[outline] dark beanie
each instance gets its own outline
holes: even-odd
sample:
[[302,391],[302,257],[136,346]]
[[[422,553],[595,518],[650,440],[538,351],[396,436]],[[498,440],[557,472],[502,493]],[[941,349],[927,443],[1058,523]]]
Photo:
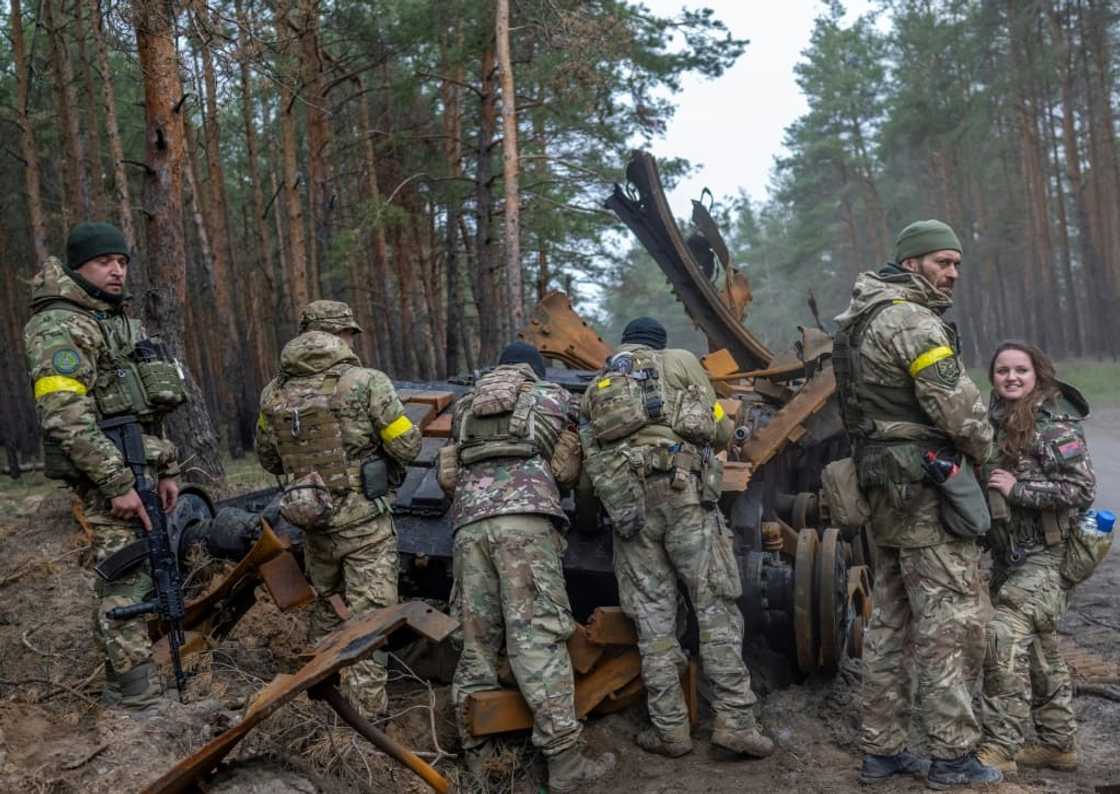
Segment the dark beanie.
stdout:
[[952,250],[962,253],[962,246],[956,234],[947,223],[934,219],[913,222],[903,229],[896,240],[895,262],[899,264],[909,258],[920,257],[928,253],[944,250]]
[[625,328],[620,341],[624,344],[642,344],[657,350],[665,349],[667,342],[667,332],[660,322],[653,318],[646,316],[632,320]]
[[72,270],[76,270],[91,259],[108,254],[118,254],[130,258],[129,247],[121,231],[110,223],[80,223],[72,228],[68,237],[66,246],[67,258],[67,266]]
[[502,352],[498,364],[505,365],[524,363],[529,364],[537,376],[543,379],[546,375],[546,369],[544,360],[537,348],[527,343],[520,341],[510,343]]

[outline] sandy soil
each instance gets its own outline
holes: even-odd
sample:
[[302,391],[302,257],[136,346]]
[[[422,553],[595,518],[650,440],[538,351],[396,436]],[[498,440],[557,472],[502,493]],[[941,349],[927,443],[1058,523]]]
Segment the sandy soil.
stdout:
[[[247,701],[266,679],[297,666],[303,628],[300,616],[280,614],[267,600],[253,610],[229,640],[197,662],[185,705],[170,702],[140,720],[98,706],[103,671],[88,633],[91,574],[63,492],[12,498],[0,490],[0,792],[134,792],[237,720]],[[761,791],[857,792],[860,663],[849,659],[838,676],[763,694],[760,717],[780,749],[764,761],[739,761],[716,757],[707,742],[711,717],[703,715],[694,752],[676,761],[646,755],[631,740],[644,719],[641,708],[589,722],[585,734],[592,747],[616,753],[620,763],[615,777],[591,791],[613,793],[624,787],[635,794]],[[302,698],[266,722],[239,747],[230,768],[208,792],[427,791],[412,775],[339,726],[326,708]],[[1081,694],[1076,699],[1083,763],[1078,773],[1025,770],[991,792],[1095,791],[1098,786],[1120,783],[1120,754],[1114,749],[1120,726],[1120,702]],[[1115,549],[1101,570],[1078,590],[1060,629],[1075,652],[1115,664],[1120,640],[1120,550]],[[446,686],[425,684],[398,671],[391,693],[395,718],[388,731],[410,746],[430,753],[457,751]],[[1098,412],[1087,425],[1099,482],[1097,505],[1120,509],[1120,408]],[[522,740],[511,740],[487,791],[537,792],[545,769]],[[926,790],[921,782],[907,781],[875,788],[884,792]],[[453,759],[443,758],[437,766],[454,779],[460,774]],[[912,745],[922,746],[921,725],[913,726]]]

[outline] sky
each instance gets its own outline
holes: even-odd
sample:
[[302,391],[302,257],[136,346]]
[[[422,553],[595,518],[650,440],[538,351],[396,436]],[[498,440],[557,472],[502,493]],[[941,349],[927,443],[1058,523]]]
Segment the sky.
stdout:
[[[675,96],[678,108],[664,138],[654,140],[651,149],[655,157],[684,157],[698,167],[667,196],[677,215],[686,214],[691,198],[698,198],[703,188],[708,187],[718,200],[744,192],[758,202],[765,199],[774,158],[781,153],[784,129],[808,109],[792,71],[809,42],[814,18],[824,10],[820,0],[686,0],[685,7],[710,7],[735,37],[751,41],[733,67],[714,80],[689,74],[682,82],[682,91]],[[641,0],[658,16],[676,16],[682,7],[680,0]],[[845,5],[850,20],[872,8],[872,0],[846,0]]]

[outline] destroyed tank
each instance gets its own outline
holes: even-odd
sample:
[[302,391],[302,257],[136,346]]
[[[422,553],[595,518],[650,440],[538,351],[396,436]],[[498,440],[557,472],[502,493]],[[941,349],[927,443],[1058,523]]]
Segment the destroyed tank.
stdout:
[[[749,281],[731,263],[728,249],[706,207],[694,200],[692,210],[693,233],[685,239],[668,207],[653,158],[639,151],[628,165],[626,188],[616,185],[606,204],[630,228],[659,265],[686,312],[709,340],[710,351],[701,357],[727,413],[735,419],[736,434],[727,451],[721,508],[734,534],[743,587],[740,606],[746,622],[746,654],[775,686],[813,673],[834,671],[844,653],[860,656],[864,628],[870,616],[871,568],[866,536],[845,537],[829,524],[828,502],[820,495],[822,469],[831,461],[848,455],[848,442],[839,417],[831,361],[831,339],[822,330],[807,327],[788,353],[776,356],[742,324],[751,300]],[[451,586],[452,536],[448,500],[436,482],[436,457],[451,433],[451,405],[469,388],[470,378],[445,382],[395,383],[410,418],[424,433],[422,452],[408,468],[393,505],[401,558],[400,587],[402,597],[448,598]],[[243,560],[260,538],[262,524],[277,537],[267,559],[300,561],[300,532],[282,520],[276,507],[278,488],[255,492],[214,505],[200,488],[187,488],[170,523],[181,560],[196,544],[221,559]],[[609,525],[592,494],[578,487],[563,500],[572,520],[564,566],[574,612],[581,622],[596,608],[618,604]],[[547,378],[579,394],[613,350],[572,309],[566,294],[552,293],[539,303],[519,337],[537,346],[553,365]],[[248,578],[238,591],[223,595],[225,619],[210,631],[224,634],[253,602],[255,583]],[[308,598],[303,591],[282,598]]]

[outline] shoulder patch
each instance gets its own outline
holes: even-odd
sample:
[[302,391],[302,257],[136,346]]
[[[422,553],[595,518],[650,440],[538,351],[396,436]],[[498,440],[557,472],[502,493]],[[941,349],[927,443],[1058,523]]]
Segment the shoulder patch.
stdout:
[[67,375],[75,373],[79,369],[81,362],[81,358],[77,351],[71,348],[63,348],[54,352],[51,358],[51,363],[53,370],[62,375]]
[[954,356],[939,360],[934,366],[937,379],[949,386],[956,386],[960,379],[961,373],[961,369],[957,358]]

